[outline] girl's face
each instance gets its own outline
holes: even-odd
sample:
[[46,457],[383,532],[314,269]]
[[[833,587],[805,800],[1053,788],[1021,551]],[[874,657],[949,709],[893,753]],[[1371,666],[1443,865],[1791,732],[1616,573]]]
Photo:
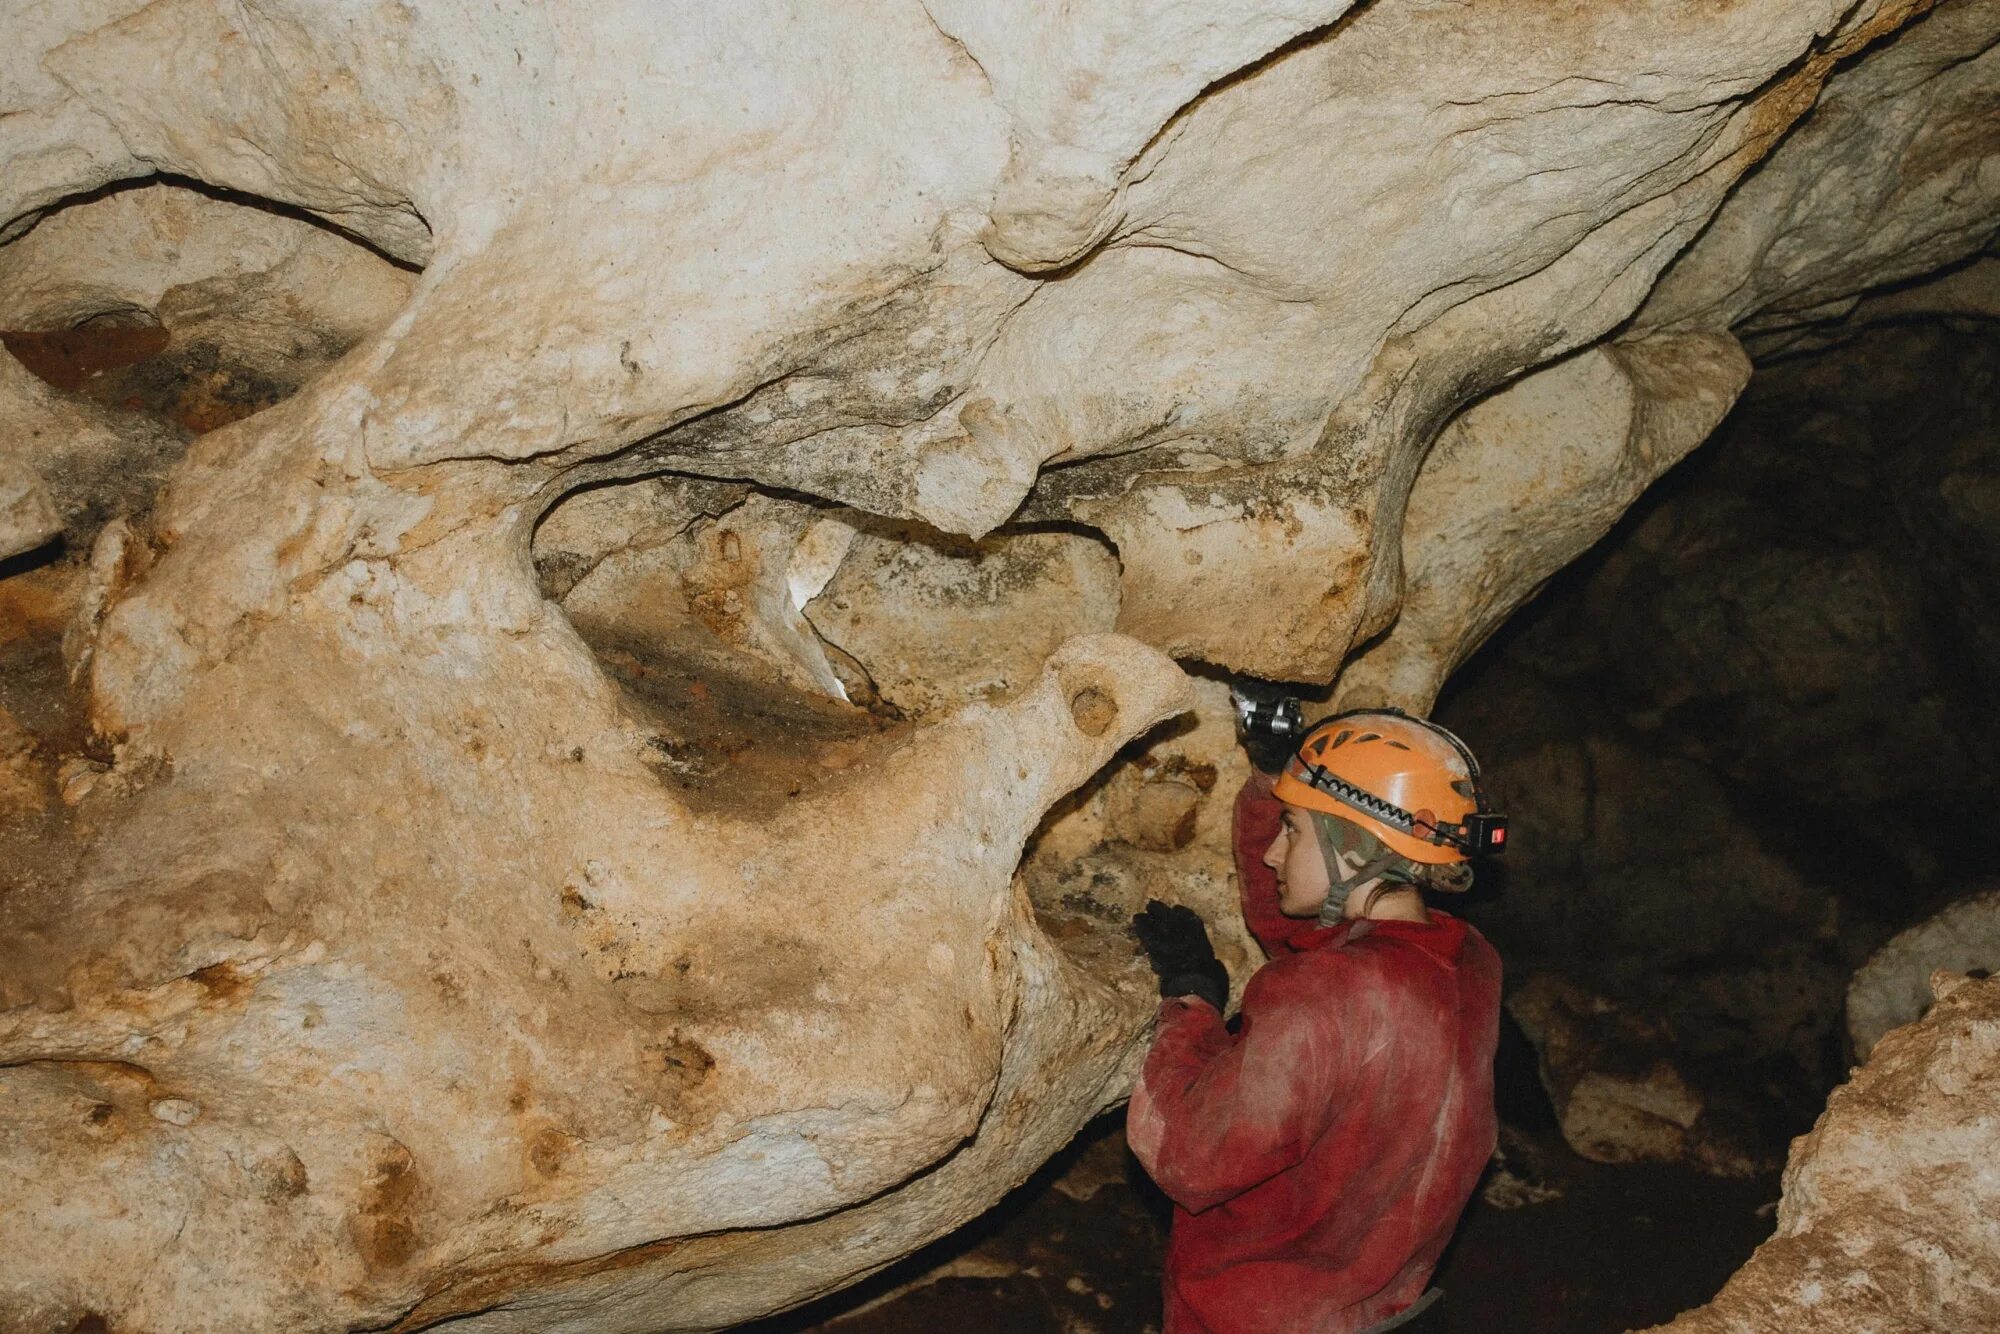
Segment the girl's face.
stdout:
[[1330,890],[1330,881],[1318,834],[1309,812],[1286,802],[1280,830],[1261,858],[1264,864],[1277,874],[1279,909],[1289,917],[1310,918],[1318,914]]

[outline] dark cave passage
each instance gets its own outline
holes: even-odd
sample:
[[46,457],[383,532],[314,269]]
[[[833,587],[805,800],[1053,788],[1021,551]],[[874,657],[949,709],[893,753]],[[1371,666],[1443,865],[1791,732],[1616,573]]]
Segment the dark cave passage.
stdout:
[[2000,635],[2000,343],[1987,328],[1881,326],[1836,349],[1763,369],[1717,436],[1640,500],[1610,538],[1560,577],[1447,686],[1438,717],[1478,740],[1499,798],[1515,810],[1521,833],[1503,882],[1467,909],[1507,956],[1516,988],[1533,972],[1552,972],[1668,1028],[1677,1058],[1710,1071],[1715,1097],[1754,1117],[1768,1145],[1802,1131],[1856,1058],[1842,1021],[1849,977],[1890,935],[1990,885],[2000,858],[1970,831],[1986,824],[2000,768],[1992,700]]
[[[1985,704],[2000,686],[2000,341],[1978,323],[1879,326],[1829,350],[1764,366],[1715,437],[1644,496],[1606,540],[1557,579],[1449,682],[1436,714],[1477,748],[1501,806],[1515,815],[1514,850],[1459,907],[1503,952],[1512,1011],[1526,1022],[1505,1019],[1497,1068],[1502,1145],[1437,1274],[1454,1334],[1599,1334],[1656,1324],[1705,1301],[1773,1230],[1783,1156],[1858,1058],[1844,1022],[1850,977],[1893,934],[1996,883],[1996,853],[1976,835],[1999,784],[2000,727]],[[1125,1147],[1121,1112],[1110,1113],[987,1217],[851,1291],[754,1327],[761,1334],[888,1334],[948,1328],[1113,1333],[1159,1329],[1158,1278],[1170,1211]],[[1574,1092],[1594,1072],[1631,1091],[1632,1107]],[[1593,1156],[1567,1141],[1550,1090],[1569,1094],[1569,1131]]]

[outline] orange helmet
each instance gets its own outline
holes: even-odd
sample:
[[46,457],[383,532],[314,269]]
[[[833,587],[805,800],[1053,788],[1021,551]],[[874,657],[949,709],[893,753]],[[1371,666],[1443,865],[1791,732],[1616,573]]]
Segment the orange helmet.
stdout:
[[1476,761],[1462,742],[1447,729],[1392,708],[1349,711],[1324,720],[1308,731],[1274,785],[1274,795],[1292,805],[1331,814],[1366,828],[1392,850],[1418,863],[1444,864],[1504,850],[1507,819],[1488,807]]

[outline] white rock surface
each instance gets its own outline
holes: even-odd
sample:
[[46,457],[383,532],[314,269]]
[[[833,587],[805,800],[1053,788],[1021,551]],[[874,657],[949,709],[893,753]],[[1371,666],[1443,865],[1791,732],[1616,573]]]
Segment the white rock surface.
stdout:
[[2000,973],[2000,888],[1974,893],[1893,937],[1876,951],[1850,981],[1847,997],[1847,1028],[1856,1059],[1865,1061],[1885,1032],[1921,1018],[1933,1002],[1932,977],[1940,969],[1956,975],[1977,971],[1981,975]]
[[[1372,671],[1413,700],[1707,428],[1742,377],[1730,331],[1787,327],[1840,297],[1974,252],[1989,138],[1948,132],[1993,89],[1989,0],[1948,0],[1930,20],[1909,0],[1624,5],[1559,16],[1507,6],[1116,3],[640,3],[383,7],[361,0],[12,4],[0,66],[0,257],[10,311],[60,325],[112,300],[195,325],[257,365],[320,330],[294,396],[199,438],[52,387],[0,356],[9,475],[32,469],[83,548],[103,528],[69,645],[89,751],[45,759],[76,779],[61,832],[74,875],[0,897],[0,1187],[0,1324],[66,1330],[91,1313],[120,1328],[714,1329],[807,1299],[888,1263],[982,1210],[1125,1089],[1151,1005],[1119,916],[1149,884],[1226,914],[1227,696],[1163,655],[1321,684],[1408,605]],[[1720,229],[1779,140],[1790,260],[1745,274]],[[1875,194],[1865,247],[1803,187],[1817,141]],[[1066,805],[1016,876],[1037,824],[1128,742],[1195,703],[1194,727]],[[93,190],[161,173],[300,211],[334,232],[227,199]],[[845,672],[921,717],[898,725],[838,702]],[[155,458],[165,488],[69,485]],[[1068,845],[1090,875],[1065,887],[1041,854]]]

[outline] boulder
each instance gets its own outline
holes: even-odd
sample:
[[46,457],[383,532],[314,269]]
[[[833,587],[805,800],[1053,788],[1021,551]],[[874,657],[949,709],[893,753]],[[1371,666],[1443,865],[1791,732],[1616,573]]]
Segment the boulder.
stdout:
[[1663,1025],[1623,1011],[1557,977],[1545,974],[1534,977],[1507,997],[1506,1008],[1538,1051],[1542,1080],[1554,1106],[1564,1139],[1580,1156],[1599,1162],[1686,1161],[1716,1175],[1749,1176],[1767,1167],[1757,1152],[1751,1126],[1727,1093],[1696,1089],[1676,1064],[1674,1034]]
[[1933,977],[1940,969],[1953,976],[1972,973],[1984,976],[2000,970],[2000,890],[1987,889],[1960,900],[1890,939],[1855,973],[1847,992],[1847,1029],[1856,1059],[1865,1061],[1883,1034],[1921,1018],[1934,1000]]
[[1676,1334],[1775,1334],[1804,1329],[1831,1334],[1954,1334],[2000,1325],[2000,1290],[1993,1282],[2000,1230],[1990,1204],[1995,1190],[1995,1126],[2000,1123],[2000,981],[1946,977],[1940,1000],[1922,1020],[1888,1033],[1847,1083],[1834,1091],[1813,1130],[1792,1143],[1774,1237],[1763,1245],[1710,1303],[1658,1328]]

